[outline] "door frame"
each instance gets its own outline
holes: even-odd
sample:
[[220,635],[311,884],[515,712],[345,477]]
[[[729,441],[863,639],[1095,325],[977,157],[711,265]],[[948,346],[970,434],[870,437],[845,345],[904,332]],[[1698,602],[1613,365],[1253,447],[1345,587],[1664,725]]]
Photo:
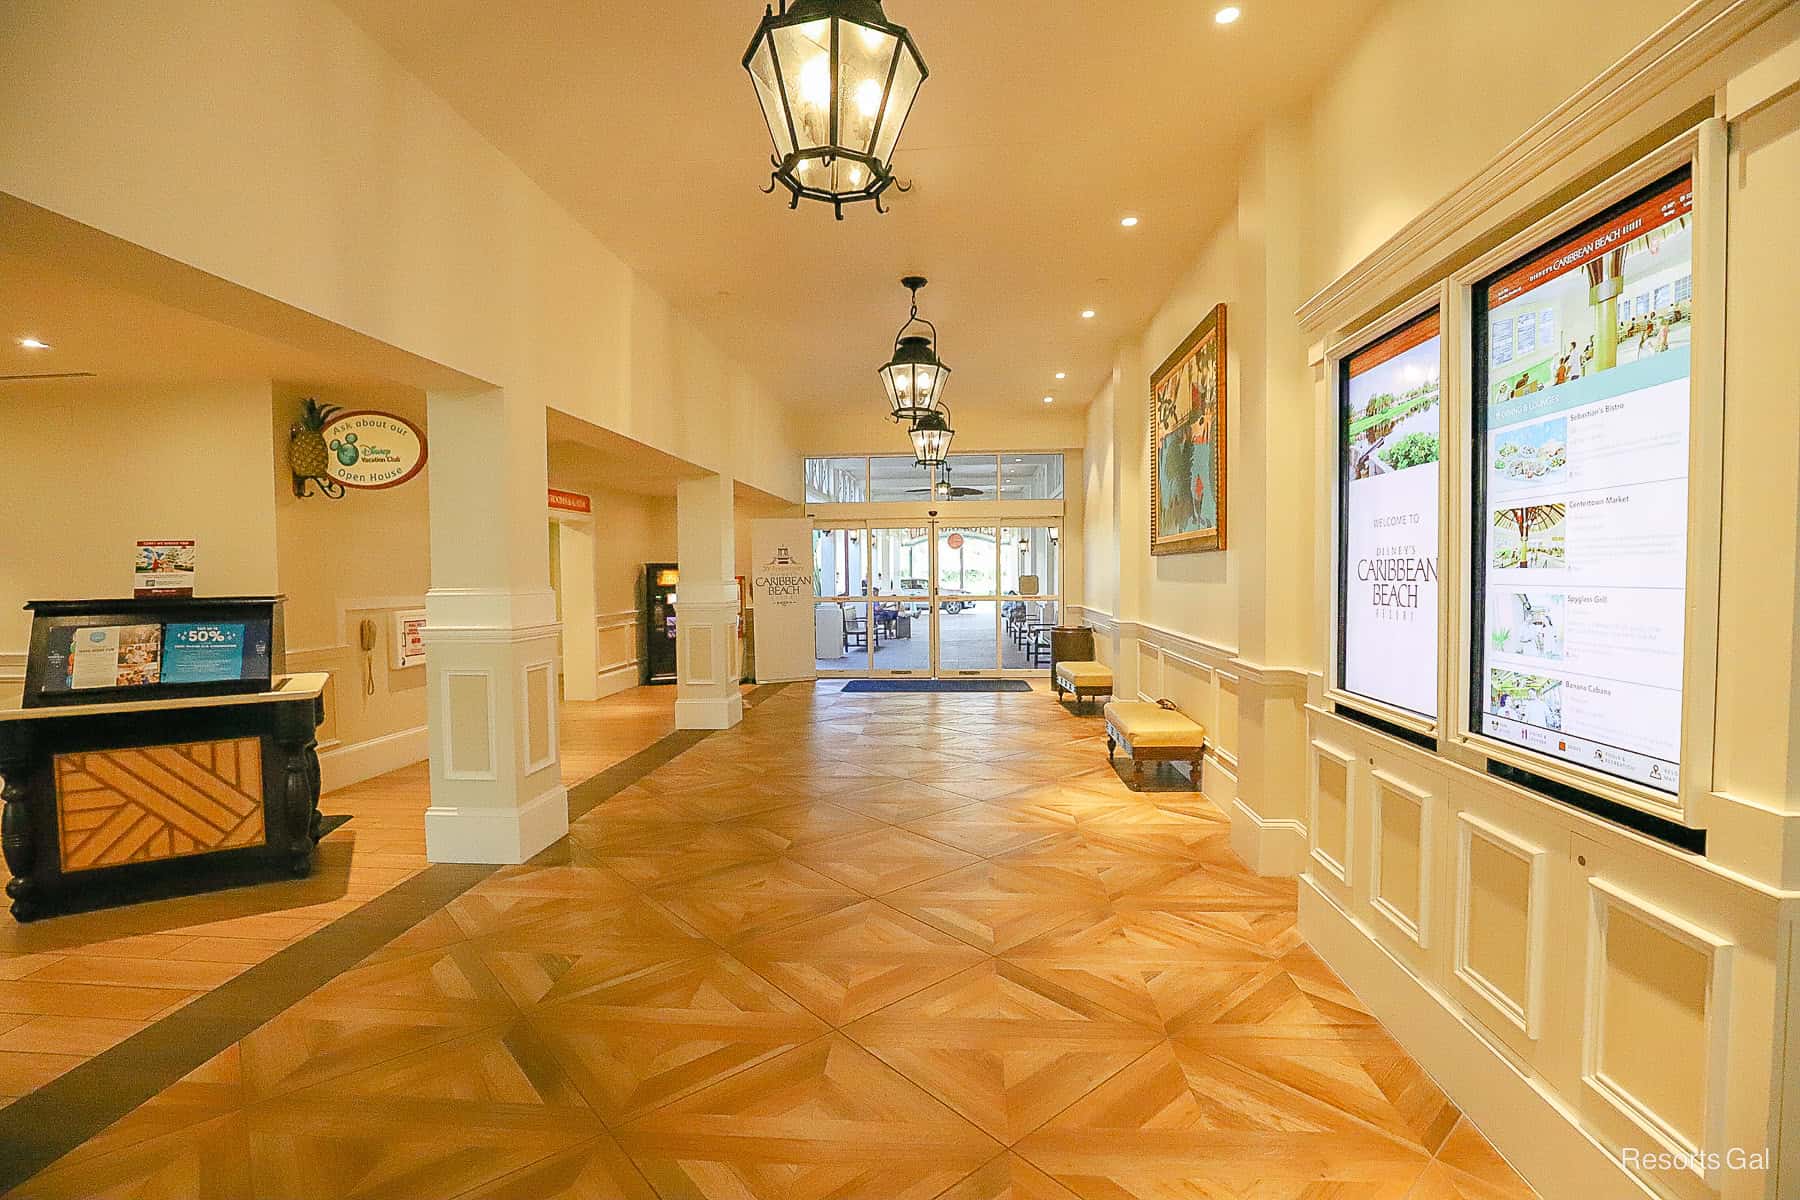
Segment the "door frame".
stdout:
[[[869,537],[869,560],[872,601],[890,597],[904,604],[917,606],[922,610],[913,620],[922,622],[927,642],[926,664],[919,668],[883,668],[873,665],[873,640],[871,644],[871,665],[869,676],[873,678],[938,678],[938,633],[932,601],[935,594],[937,565],[935,541],[935,522],[931,517],[919,518],[872,518],[866,521]],[[875,530],[891,530],[924,531],[927,556],[925,575],[927,587],[923,595],[906,592],[877,593],[873,591]],[[871,620],[874,615],[872,603],[870,612]]]
[[[1012,598],[997,592],[1004,577],[1001,539],[1004,530],[1022,528],[1050,528],[1058,590],[1042,599],[1062,608],[1062,518],[1045,516],[998,517],[974,516],[963,518],[931,514],[918,517],[887,515],[871,518],[814,520],[813,531],[861,531],[863,594],[814,595],[815,613],[821,604],[861,605],[870,630],[869,644],[862,652],[862,666],[832,669],[814,666],[819,679],[883,678],[1031,678],[1047,676],[1047,668],[1006,666],[1004,606]],[[945,529],[991,529],[995,539],[995,594],[966,595],[940,592],[940,532]],[[922,667],[877,667],[874,657],[875,605],[886,598],[921,606],[928,640],[927,663]],[[941,613],[945,602],[992,605],[995,653],[992,666],[944,669]],[[927,552],[926,593],[874,592],[876,530],[923,530]]]

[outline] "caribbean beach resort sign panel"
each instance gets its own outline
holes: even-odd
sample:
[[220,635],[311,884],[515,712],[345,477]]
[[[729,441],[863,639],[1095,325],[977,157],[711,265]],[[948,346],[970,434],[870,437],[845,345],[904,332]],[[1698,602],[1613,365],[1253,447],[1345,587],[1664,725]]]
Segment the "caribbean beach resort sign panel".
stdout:
[[1341,478],[1340,687],[1430,719],[1437,715],[1438,466],[1440,429],[1439,386],[1439,316],[1435,309],[1346,359],[1342,371],[1343,436]]
[[423,433],[409,421],[396,415],[371,411],[353,411],[334,415],[321,430],[327,449],[326,476],[349,488],[380,489],[395,487],[413,478],[425,465],[428,451]]

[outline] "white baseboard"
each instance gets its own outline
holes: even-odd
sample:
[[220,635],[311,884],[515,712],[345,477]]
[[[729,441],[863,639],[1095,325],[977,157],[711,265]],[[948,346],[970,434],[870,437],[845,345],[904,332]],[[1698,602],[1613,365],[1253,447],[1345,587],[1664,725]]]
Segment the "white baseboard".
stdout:
[[1445,997],[1379,944],[1375,935],[1303,876],[1299,888],[1300,930],[1312,947],[1524,1178],[1544,1197],[1580,1196],[1585,1200],[1652,1200],[1656,1195],[1584,1130],[1564,1106],[1497,1051]]
[[602,670],[597,675],[597,690],[599,699],[639,686],[641,679],[641,666],[638,660],[634,659]]
[[1304,824],[1296,820],[1263,818],[1237,797],[1230,805],[1232,850],[1258,875],[1291,877],[1300,874],[1307,858],[1307,836]]
[[559,784],[518,808],[494,806],[430,806],[426,811],[427,858],[430,862],[510,865],[524,862],[568,833],[568,790]]
[[341,744],[320,752],[321,790],[326,793],[426,760],[429,755],[428,729],[424,724],[355,743]]
[[734,689],[728,696],[678,699],[675,706],[675,724],[677,729],[719,730],[732,728],[743,720],[742,693]]

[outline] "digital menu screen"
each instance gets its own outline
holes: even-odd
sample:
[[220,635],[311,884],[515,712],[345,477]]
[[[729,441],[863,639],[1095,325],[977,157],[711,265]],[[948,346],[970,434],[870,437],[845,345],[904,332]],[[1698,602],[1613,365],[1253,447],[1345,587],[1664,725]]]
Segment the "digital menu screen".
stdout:
[[271,634],[269,621],[108,624],[59,623],[48,630],[44,692],[71,692],[164,685],[225,682],[269,677],[271,669]]
[[1474,597],[1480,635],[1472,643],[1472,721],[1479,731],[1522,748],[1671,793],[1678,791],[1683,661],[1692,315],[1692,187],[1686,168],[1486,281],[1476,291]]
[[1440,321],[1435,308],[1340,362],[1341,419],[1339,601],[1339,687],[1430,719],[1438,712],[1438,584],[1440,409]]

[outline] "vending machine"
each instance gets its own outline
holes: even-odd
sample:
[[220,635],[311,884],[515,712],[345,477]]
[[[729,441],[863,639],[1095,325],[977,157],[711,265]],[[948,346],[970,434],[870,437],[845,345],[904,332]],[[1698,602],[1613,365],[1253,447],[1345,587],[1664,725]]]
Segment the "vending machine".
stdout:
[[646,684],[674,684],[677,680],[677,598],[679,572],[675,563],[646,563],[644,576],[645,613],[645,652],[643,666],[643,679]]

